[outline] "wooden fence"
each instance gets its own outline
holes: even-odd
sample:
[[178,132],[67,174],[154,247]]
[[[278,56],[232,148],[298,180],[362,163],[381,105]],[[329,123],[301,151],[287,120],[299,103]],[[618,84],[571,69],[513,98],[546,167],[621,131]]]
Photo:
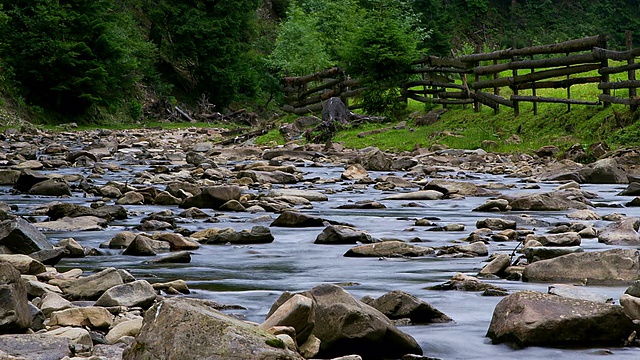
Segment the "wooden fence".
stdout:
[[[627,32],[627,51],[607,51],[606,37],[602,35],[583,38],[554,44],[470,54],[451,59],[427,56],[415,61],[411,72],[416,80],[400,85],[403,100],[410,99],[422,102],[446,106],[457,104],[473,104],[474,110],[479,111],[481,105],[489,106],[497,113],[502,105],[513,109],[516,116],[520,113],[519,103],[524,102],[533,102],[533,112],[537,113],[539,103],[566,103],[569,112],[571,105],[608,106],[612,103],[628,105],[635,111],[640,103],[636,95],[640,82],[636,77],[635,71],[640,68],[640,63],[635,63],[635,58],[640,55],[640,48],[632,49],[631,33]],[[324,100],[334,97],[341,97],[348,105],[348,100],[359,93],[358,81],[350,78],[340,68],[332,68],[318,73],[299,77],[289,77],[282,79],[286,103],[282,110],[301,115],[320,111]],[[596,99],[575,99],[571,97],[571,85],[595,83],[602,92]],[[566,89],[566,97],[538,97],[538,90],[547,88]],[[612,89],[628,89],[628,97],[618,97],[610,94]],[[627,73],[627,81],[610,81],[611,74]],[[609,60],[624,61],[625,65],[609,66]],[[502,95],[504,87],[511,90],[509,97]],[[598,76],[592,76],[594,70],[598,71]],[[510,75],[500,77],[506,73]]]

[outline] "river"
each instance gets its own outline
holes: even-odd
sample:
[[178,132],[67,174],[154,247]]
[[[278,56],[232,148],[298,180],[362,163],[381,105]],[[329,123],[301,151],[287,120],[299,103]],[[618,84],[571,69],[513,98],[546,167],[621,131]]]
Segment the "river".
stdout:
[[[513,349],[505,345],[493,345],[485,336],[495,306],[501,297],[484,297],[474,292],[425,290],[425,287],[445,282],[458,272],[474,275],[482,268],[484,258],[437,258],[428,256],[419,258],[347,258],[342,256],[352,245],[319,245],[312,243],[323,228],[289,228],[271,227],[275,241],[269,244],[245,246],[219,245],[205,245],[192,253],[192,261],[188,264],[144,264],[144,258],[121,255],[119,250],[103,250],[103,255],[76,259],[63,259],[57,266],[60,271],[78,267],[90,272],[111,266],[128,270],[137,278],[153,282],[184,279],[192,290],[190,296],[243,306],[247,309],[232,312],[254,322],[262,322],[272,303],[285,291],[303,291],[321,283],[335,283],[344,285],[346,290],[358,298],[367,295],[376,297],[392,290],[403,290],[428,302],[455,320],[451,323],[400,327],[418,341],[427,356],[445,359],[578,359],[599,358],[604,354],[612,354],[614,358],[640,359],[640,348],[622,348],[564,349],[533,347]],[[290,186],[327,192],[330,200],[326,202],[313,202],[313,208],[302,211],[330,219],[349,223],[370,233],[374,238],[419,239],[429,246],[444,246],[463,239],[474,230],[476,221],[490,217],[501,217],[508,214],[471,212],[487,198],[470,197],[459,200],[419,201],[417,206],[407,206],[408,201],[387,201],[381,199],[391,193],[377,190],[371,185],[360,185],[345,181],[314,181],[339,178],[343,168],[332,164],[321,166],[299,167],[309,181]],[[130,213],[129,219],[113,222],[103,231],[67,233],[46,233],[52,243],[71,236],[84,246],[97,248],[120,231],[133,229],[147,214],[169,208],[167,206],[126,206]],[[211,227],[231,227],[237,229],[249,229],[255,225],[268,225],[271,221],[253,222],[254,217],[265,214],[227,213],[204,209],[211,215],[218,214],[219,223],[183,219],[178,225],[195,231]],[[19,206],[18,215],[31,216],[36,208],[52,201],[68,201],[85,205],[93,199],[76,192],[72,198],[60,199],[12,194],[9,187],[0,187],[0,201]],[[525,190],[519,179],[483,174],[441,173],[476,183],[502,183],[513,187],[499,192],[546,191],[559,185],[540,183],[540,190]],[[605,205],[623,204],[632,198],[616,196],[626,185],[584,185],[583,189],[596,192],[602,197],[594,202]],[[414,225],[415,218],[436,217],[439,225],[457,223],[466,225],[463,232],[435,232]],[[131,175],[148,169],[148,165],[122,165],[122,171],[108,172],[102,179],[94,179],[97,185],[112,180],[123,181]],[[546,292],[548,285],[498,279],[488,281],[512,291],[530,289]],[[379,200],[387,209],[363,210],[343,210],[336,207],[360,200]],[[532,217],[552,223],[567,221],[566,212],[530,213]],[[588,286],[591,291],[605,294],[617,300],[626,287]],[[595,210],[601,215],[618,212],[640,217],[640,208],[625,208],[599,207]],[[490,252],[512,252],[517,242],[489,243]],[[586,251],[610,248],[592,239],[582,239]],[[68,168],[52,172],[71,174],[78,169]],[[391,173],[369,172],[372,178]],[[598,221],[594,224],[601,229],[606,222]],[[546,228],[534,228],[540,234]],[[177,214],[181,209],[169,207]],[[530,230],[535,227],[520,225]]]

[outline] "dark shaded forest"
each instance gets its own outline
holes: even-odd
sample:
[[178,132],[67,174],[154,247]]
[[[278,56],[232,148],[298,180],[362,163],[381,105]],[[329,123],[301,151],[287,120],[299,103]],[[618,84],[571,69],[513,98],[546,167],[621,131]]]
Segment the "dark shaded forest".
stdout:
[[[47,122],[117,123],[144,120],[153,104],[167,107],[200,108],[224,113],[246,108],[261,113],[276,111],[281,102],[279,79],[285,75],[300,75],[336,65],[365,80],[372,89],[386,89],[396,75],[387,71],[391,67],[401,68],[421,54],[448,56],[467,54],[479,47],[490,50],[552,43],[595,34],[607,34],[609,48],[624,48],[624,30],[640,31],[640,1],[544,0],[535,1],[517,0],[348,0],[340,1],[318,0],[94,0],[0,0],[0,106],[15,110],[32,121]],[[368,94],[373,102],[384,103],[386,97],[375,91]]]

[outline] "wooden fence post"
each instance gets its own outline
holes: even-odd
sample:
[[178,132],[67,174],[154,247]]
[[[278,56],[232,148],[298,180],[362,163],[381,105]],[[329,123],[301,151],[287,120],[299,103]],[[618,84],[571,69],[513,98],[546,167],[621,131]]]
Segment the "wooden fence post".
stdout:
[[[633,46],[632,36],[632,32],[628,29],[625,33],[626,46],[627,50],[632,50]],[[628,70],[628,81],[632,81],[636,80],[636,74],[634,69]],[[629,98],[632,99],[636,98],[637,94],[637,89],[633,87],[629,89]],[[630,106],[630,110],[634,112],[638,110],[638,105],[634,104]],[[634,58],[630,57],[627,62],[629,66],[630,65],[634,64]]]
[[[610,79],[609,74],[607,73],[605,74],[601,74],[601,84],[604,83],[608,83]],[[605,57],[601,62],[601,68],[605,68],[609,66],[609,63],[608,58]],[[602,90],[605,97],[610,97],[611,92],[609,88],[606,88]],[[603,102],[603,108],[607,108],[611,106],[611,102]],[[603,42],[602,47],[604,49],[608,49],[607,42],[606,38]]]
[[[571,99],[571,84],[569,78],[570,80],[570,74],[567,74],[566,79],[567,77],[567,99]],[[567,103],[567,112],[570,112],[571,110],[571,104],[569,103]],[[569,56],[570,54],[571,53],[566,53],[566,56]],[[567,67],[569,67],[568,65]]]
[[[520,113],[519,108],[519,102],[517,101],[513,101],[514,109],[514,116],[518,117]],[[517,49],[517,39],[514,35],[513,40],[513,49]],[[514,79],[518,76],[518,72],[517,69],[513,69],[515,70],[512,70],[512,75]],[[513,91],[513,95],[518,95],[518,89],[514,87]],[[511,61],[515,61],[515,57],[511,57]]]
[[[535,82],[532,82],[532,96],[535,97],[537,96],[537,92]],[[537,102],[533,102],[533,111],[534,115],[538,115],[538,104]],[[535,73],[535,68],[531,68],[531,73]],[[532,57],[533,59],[533,56]]]
[[[481,103],[477,100],[474,100],[474,111],[476,112],[480,112],[481,107]],[[475,49],[474,53],[478,54],[482,52],[482,46],[478,43],[475,47]],[[476,74],[474,76],[474,82],[476,82],[480,80],[480,75]],[[479,66],[482,64],[479,60],[475,65],[475,66]]]
[[[500,92],[500,88],[496,86],[495,88],[494,86],[494,92],[493,90],[494,95],[499,96]],[[497,104],[495,108],[494,109],[494,113],[496,116],[499,112],[499,108],[500,104]],[[499,73],[494,73],[493,77],[494,79],[498,79],[499,77]],[[498,60],[494,60],[492,64],[496,65],[498,64]]]

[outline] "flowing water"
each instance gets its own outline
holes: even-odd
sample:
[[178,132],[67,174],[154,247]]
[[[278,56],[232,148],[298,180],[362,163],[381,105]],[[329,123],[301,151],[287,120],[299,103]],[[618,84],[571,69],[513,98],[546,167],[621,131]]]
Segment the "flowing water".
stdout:
[[[144,258],[121,255],[119,250],[104,250],[104,255],[75,259],[64,259],[56,266],[61,270],[78,267],[90,272],[107,267],[125,268],[138,278],[153,282],[184,279],[192,290],[191,296],[247,307],[232,312],[254,322],[262,322],[272,303],[285,291],[303,291],[321,283],[340,283],[355,297],[370,295],[376,297],[392,290],[403,290],[428,302],[454,319],[453,323],[401,327],[418,341],[426,355],[444,359],[532,359],[543,358],[566,359],[600,358],[603,353],[613,354],[615,358],[640,359],[640,348],[622,348],[564,349],[532,347],[517,350],[504,345],[493,345],[485,336],[494,308],[501,297],[484,297],[475,292],[425,290],[425,287],[445,282],[458,272],[474,275],[482,268],[484,258],[347,258],[342,256],[352,245],[319,245],[312,243],[323,228],[289,228],[271,227],[275,242],[268,244],[244,246],[220,245],[205,245],[192,253],[192,262],[188,264],[144,264]],[[313,208],[302,210],[311,214],[348,223],[368,232],[375,238],[420,239],[428,246],[443,246],[462,239],[475,229],[475,221],[490,217],[500,217],[506,214],[471,212],[487,199],[471,197],[459,200],[418,201],[419,206],[407,206],[409,201],[382,201],[388,193],[348,182],[330,182],[315,183],[308,182],[290,186],[329,192],[329,202],[313,202]],[[65,237],[72,237],[85,246],[97,248],[120,231],[133,229],[145,215],[168,207],[146,206],[127,206],[131,216],[125,220],[112,222],[104,231],[67,233],[46,233],[53,243]],[[216,227],[230,227],[240,230],[271,223],[252,221],[260,214],[238,213],[223,213],[206,210],[210,215],[218,214],[219,223],[183,219],[179,226],[194,230]],[[68,199],[55,199],[11,194],[9,187],[0,187],[0,201],[19,206],[18,214],[28,216],[38,207],[53,200],[68,201],[86,205],[91,199],[77,195]],[[540,184],[540,190],[523,190],[524,185],[516,179],[482,174],[450,174],[477,183],[495,182],[515,186],[499,192],[549,191],[558,184]],[[585,185],[583,189],[599,193],[601,197],[594,202],[610,205],[622,204],[631,199],[615,195],[626,186],[618,185]],[[435,216],[439,225],[461,223],[467,228],[461,232],[433,232],[424,227],[413,227],[415,219]],[[301,167],[307,179],[339,179],[343,167],[326,165],[322,167]],[[530,289],[546,292],[548,285],[498,279],[488,281],[511,291]],[[343,210],[336,207],[360,200],[377,200],[387,205],[386,209],[364,210]],[[108,173],[97,184],[112,180],[124,181],[125,175],[146,170],[147,166],[122,165],[125,171]],[[552,223],[567,221],[566,212],[551,213],[529,213],[532,217]],[[626,287],[590,287],[590,290],[618,299]],[[512,252],[517,242],[490,243],[490,252]],[[599,207],[595,210],[602,215],[618,211],[640,217],[640,210]],[[585,250],[607,249],[595,239],[582,239]],[[389,173],[370,172],[372,178]],[[547,229],[521,225],[542,232]],[[56,172],[71,173],[73,168]],[[176,207],[171,207],[176,214],[181,210]],[[605,222],[595,222],[601,228]]]

